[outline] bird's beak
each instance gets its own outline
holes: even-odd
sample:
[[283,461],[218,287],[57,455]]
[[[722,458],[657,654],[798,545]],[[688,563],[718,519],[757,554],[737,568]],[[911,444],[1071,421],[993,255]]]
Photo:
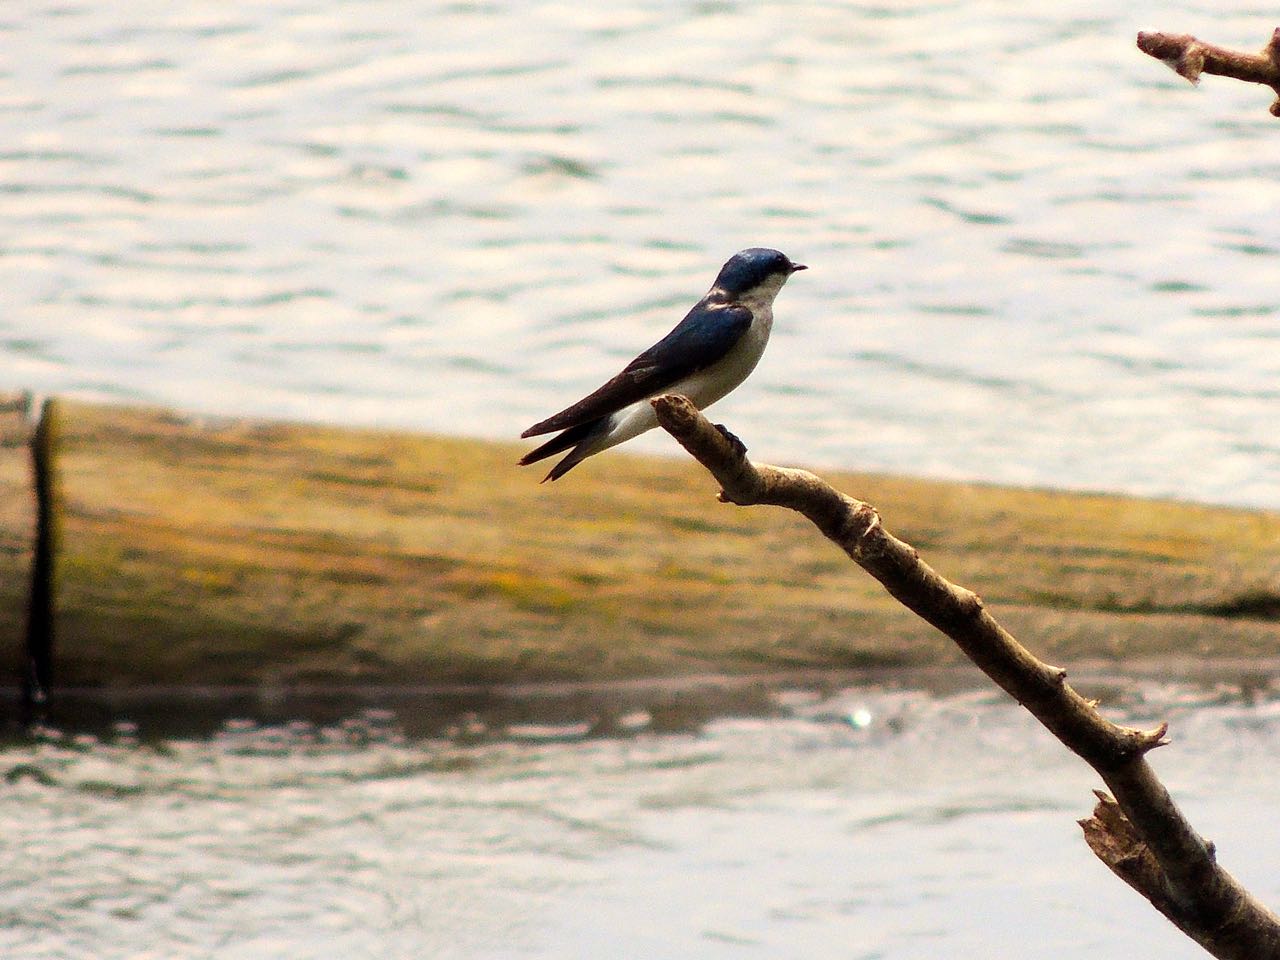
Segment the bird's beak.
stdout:
[[790,268],[792,273],[808,269],[807,265],[801,264],[797,264],[793,263]]

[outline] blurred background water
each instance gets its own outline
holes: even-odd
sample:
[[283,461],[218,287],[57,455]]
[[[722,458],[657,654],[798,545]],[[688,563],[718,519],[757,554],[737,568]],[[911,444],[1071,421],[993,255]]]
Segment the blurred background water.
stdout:
[[[6,853],[0,879],[0,953],[35,960],[216,957],[220,960],[459,958],[750,958],[830,960],[1056,960],[1064,956],[1193,960],[1205,955],[1092,857],[1075,822],[1090,812],[1096,778],[1001,694],[982,692],[929,693],[869,685],[828,695],[797,689],[778,692],[768,716],[725,717],[688,732],[660,734],[643,713],[619,719],[633,735],[592,739],[581,725],[516,723],[494,732],[474,719],[428,736],[410,736],[394,712],[374,711],[333,724],[231,722],[209,737],[172,736],[125,724],[98,736],[62,734],[0,748],[0,828]],[[1266,901],[1280,902],[1275,806],[1280,707],[1273,690],[1242,696],[1239,687],[1147,684],[1128,684],[1112,715],[1142,722],[1169,717],[1176,741],[1152,758],[1194,823],[1216,842],[1221,861]]]
[[[1186,31],[1242,48],[1262,46],[1276,11],[1254,3],[945,0],[884,3],[649,2],[614,5],[479,2],[9,3],[0,14],[0,385],[193,409],[507,438],[596,385],[674,324],[736,248],[769,244],[812,266],[781,294],[773,343],[754,379],[716,409],[761,459],[1280,507],[1280,327],[1277,127],[1266,90],[1208,77],[1198,92],[1133,47],[1138,29]],[[1202,955],[1089,856],[1072,821],[1088,812],[1093,777],[1000,698],[863,689],[824,698],[793,692],[777,716],[719,720],[696,732],[592,739],[577,727],[507,731],[500,738],[410,734],[384,713],[327,725],[230,723],[211,736],[58,733],[1,747],[0,953],[29,958],[631,957],[1050,958]],[[1263,897],[1277,903],[1274,774],[1280,731],[1276,702],[1147,688],[1126,714],[1172,716],[1178,741],[1155,760],[1224,861]],[[671,452],[667,438],[651,434],[636,447]]]
[[[1274,26],[1274,9],[1250,2],[1015,3],[1010,0],[904,0],[886,5],[825,2],[654,2],[596,6],[551,2],[45,3],[14,0],[0,9],[0,385],[209,411],[378,425],[507,438],[601,382],[676,322],[736,248],[772,244],[812,266],[782,293],[773,343],[753,381],[717,408],[762,459],[1280,507],[1280,434],[1274,428],[1280,366],[1280,227],[1275,219],[1278,127],[1265,89],[1209,77],[1197,91],[1133,47],[1138,29],[1188,31],[1240,48],[1260,47]],[[638,447],[672,452],[670,440],[653,434]]]

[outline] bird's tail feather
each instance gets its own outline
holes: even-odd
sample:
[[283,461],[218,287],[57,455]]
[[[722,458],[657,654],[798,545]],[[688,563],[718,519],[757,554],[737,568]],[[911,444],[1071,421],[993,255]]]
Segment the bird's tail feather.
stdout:
[[580,445],[559,461],[541,481],[543,483],[557,480],[596,451]]
[[588,438],[591,433],[598,428],[600,421],[596,420],[580,424],[566,430],[523,456],[519,462],[519,466],[528,465],[553,455],[576,445]]

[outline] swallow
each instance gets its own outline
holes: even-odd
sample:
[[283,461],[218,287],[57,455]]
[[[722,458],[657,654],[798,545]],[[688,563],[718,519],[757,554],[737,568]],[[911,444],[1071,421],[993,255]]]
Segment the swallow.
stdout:
[[756,367],[768,342],[772,327],[774,298],[791,275],[807,268],[774,249],[750,248],[738,252],[723,265],[709,291],[666,336],[631,361],[622,371],[583,399],[522,432],[522,439],[554,432],[558,434],[521,458],[520,465],[528,465],[569,449],[569,454],[555,464],[543,481],[555,481],[585,459],[624,442],[659,425],[649,400],[663,394],[684,395],[701,411],[737,388]]

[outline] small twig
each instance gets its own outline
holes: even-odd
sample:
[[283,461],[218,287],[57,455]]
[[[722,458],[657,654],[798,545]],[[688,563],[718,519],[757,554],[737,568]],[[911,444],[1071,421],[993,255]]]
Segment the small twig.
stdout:
[[1205,43],[1189,35],[1140,32],[1137,37],[1137,47],[1149,55],[1162,61],[1181,76],[1196,85],[1204,72],[1270,86],[1278,97],[1270,106],[1272,116],[1280,117],[1280,28],[1277,28],[1263,50],[1256,54],[1240,52]]
[[907,607],[950,637],[977,666],[1029,711],[1066,746],[1092,766],[1115,795],[1115,806],[1084,829],[1091,847],[1104,862],[1213,955],[1226,960],[1280,959],[1280,920],[1216,863],[1213,848],[1194,831],[1144,758],[1148,751],[1165,743],[1166,724],[1148,732],[1115,725],[1066,682],[1065,672],[1036,658],[992,617],[977,595],[946,580],[920,559],[913,548],[886,532],[874,507],[842,494],[811,472],[750,463],[736,437],[708,422],[685,397],[667,395],[651,401],[660,424],[721,483],[720,501],[743,505],[778,505],[800,512]]

